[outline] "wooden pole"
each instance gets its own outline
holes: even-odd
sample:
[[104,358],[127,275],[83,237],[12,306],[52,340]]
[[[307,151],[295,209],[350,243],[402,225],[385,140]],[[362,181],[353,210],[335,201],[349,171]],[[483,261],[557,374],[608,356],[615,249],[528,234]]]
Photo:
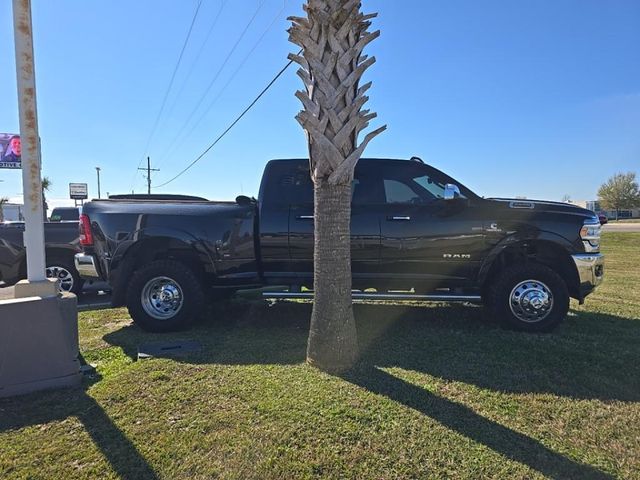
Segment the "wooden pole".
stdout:
[[138,168],[138,170],[146,170],[147,174],[146,179],[147,179],[148,193],[150,196],[151,192],[151,172],[154,171],[156,172],[161,170],[159,169],[152,169],[150,165],[150,158],[148,155],[147,160],[147,168]]

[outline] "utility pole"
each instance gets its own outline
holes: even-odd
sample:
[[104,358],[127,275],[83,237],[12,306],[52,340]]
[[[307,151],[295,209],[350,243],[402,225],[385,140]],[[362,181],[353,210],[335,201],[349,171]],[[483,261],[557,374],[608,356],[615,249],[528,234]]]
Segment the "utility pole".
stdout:
[[148,189],[148,193],[150,196],[151,192],[151,172],[154,171],[161,171],[158,169],[152,169],[150,165],[150,158],[148,155],[147,160],[147,168],[138,168],[138,170],[146,171],[147,173],[146,177],[147,181]]
[[97,177],[98,195],[98,199],[102,198],[101,197],[100,184],[100,174],[101,168],[99,167],[95,167],[97,173]]

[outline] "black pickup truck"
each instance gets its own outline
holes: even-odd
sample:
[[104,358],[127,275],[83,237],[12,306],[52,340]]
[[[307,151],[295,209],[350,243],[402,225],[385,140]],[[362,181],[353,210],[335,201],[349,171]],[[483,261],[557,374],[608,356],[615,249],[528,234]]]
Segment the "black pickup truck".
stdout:
[[[363,159],[357,164],[352,190],[351,239],[354,298],[483,302],[493,317],[513,328],[530,331],[549,331],[567,315],[570,296],[581,302],[603,279],[604,258],[599,252],[600,224],[593,212],[569,204],[517,199],[482,198],[454,179],[414,157],[410,160]],[[234,202],[214,202],[196,198],[164,196],[95,200],[85,204],[80,222],[84,253],[75,256],[79,272],[88,278],[100,277],[112,284],[114,305],[126,304],[134,321],[147,330],[162,331],[186,327],[199,314],[208,298],[243,289],[265,286],[286,286],[267,295],[274,298],[312,297],[313,267],[313,191],[307,159],[270,160],[264,172],[257,200],[242,196]]]
[[[82,291],[83,282],[74,266],[74,258],[75,254],[82,251],[79,240],[78,227],[78,221],[72,222],[44,222],[46,273],[47,277],[59,279],[60,289],[78,294]],[[8,222],[0,224],[0,279],[6,286],[15,284],[18,280],[26,278],[26,251],[23,240],[24,230],[24,222]]]

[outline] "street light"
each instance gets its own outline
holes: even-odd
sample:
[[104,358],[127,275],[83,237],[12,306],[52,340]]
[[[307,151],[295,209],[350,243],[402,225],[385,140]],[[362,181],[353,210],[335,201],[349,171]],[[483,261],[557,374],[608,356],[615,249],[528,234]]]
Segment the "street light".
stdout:
[[102,198],[101,197],[100,186],[100,174],[101,168],[99,167],[95,167],[97,173],[97,177],[98,195],[98,199]]

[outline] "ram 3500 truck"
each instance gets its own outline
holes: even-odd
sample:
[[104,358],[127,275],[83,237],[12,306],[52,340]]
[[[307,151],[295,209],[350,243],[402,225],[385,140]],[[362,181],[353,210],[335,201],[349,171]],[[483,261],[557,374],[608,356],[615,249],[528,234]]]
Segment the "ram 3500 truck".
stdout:
[[[511,328],[529,331],[550,331],[566,316],[570,296],[581,302],[603,279],[604,258],[599,252],[600,224],[593,212],[569,204],[517,199],[482,198],[454,179],[414,157],[410,160],[363,159],[358,162],[352,187],[351,248],[354,298],[403,299],[478,302],[484,303],[492,316]],[[112,284],[114,305],[126,304],[134,321],[147,330],[165,331],[183,328],[200,315],[208,298],[237,290],[273,285],[287,286],[268,295],[279,298],[312,296],[313,268],[313,191],[307,159],[271,160],[265,168],[257,200],[242,196],[234,202],[214,202],[196,198],[164,196],[95,200],[85,204],[80,223],[84,253],[75,256],[79,272],[88,278],[100,277]]]

